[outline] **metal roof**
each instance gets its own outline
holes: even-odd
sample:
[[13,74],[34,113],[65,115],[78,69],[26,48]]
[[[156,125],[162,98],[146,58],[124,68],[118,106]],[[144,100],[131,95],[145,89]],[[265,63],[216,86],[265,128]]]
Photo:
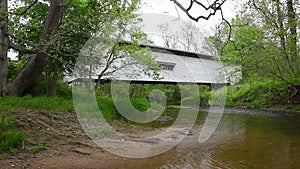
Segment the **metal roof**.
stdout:
[[[216,57],[207,55],[199,54],[193,52],[189,52],[156,46],[150,45],[141,45],[141,47],[149,47],[152,53],[152,55],[159,64],[164,65],[169,65],[173,66],[171,70],[160,70],[160,79],[154,79],[146,75],[140,71],[140,67],[133,65],[126,67],[114,72],[112,76],[106,77],[105,76],[100,80],[107,81],[113,78],[114,79],[124,81],[130,81],[134,83],[159,83],[163,84],[174,83],[186,83],[209,84],[221,84],[228,83],[226,74],[223,68],[224,68],[221,62],[216,59]],[[77,80],[73,80],[73,82],[80,81],[84,78],[77,78]],[[91,76],[96,80],[98,76]],[[99,68],[99,73],[103,69]]]

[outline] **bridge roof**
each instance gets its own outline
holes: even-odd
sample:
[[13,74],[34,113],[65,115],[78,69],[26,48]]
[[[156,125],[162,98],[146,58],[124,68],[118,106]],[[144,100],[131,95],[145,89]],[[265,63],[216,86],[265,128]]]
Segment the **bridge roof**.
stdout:
[[[152,55],[159,64],[166,68],[160,71],[160,79],[154,79],[140,72],[140,68],[137,66],[129,66],[121,69],[117,71],[111,76],[105,76],[100,80],[104,82],[114,79],[124,81],[130,81],[133,83],[156,84],[154,83],[165,84],[187,83],[208,84],[221,84],[228,83],[227,79],[228,69],[223,67],[222,63],[213,56],[201,54],[168,48],[151,45],[141,45],[141,47],[149,47],[152,53]],[[78,78],[72,81],[74,82],[83,80],[83,78]],[[96,80],[97,76],[92,77]],[[101,71],[101,67],[99,71]]]
[[199,58],[211,60],[217,60],[217,57],[216,57],[212,55],[201,54],[199,53],[193,52],[189,52],[182,50],[174,49],[166,47],[164,47],[153,45],[139,45],[142,47],[149,47],[152,52],[163,53],[171,53],[175,55],[189,57]]

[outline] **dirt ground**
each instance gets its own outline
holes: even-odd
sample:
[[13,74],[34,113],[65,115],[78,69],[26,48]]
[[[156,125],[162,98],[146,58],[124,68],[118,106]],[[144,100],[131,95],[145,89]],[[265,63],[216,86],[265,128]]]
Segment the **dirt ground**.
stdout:
[[[75,113],[49,112],[41,112],[30,110],[22,110],[21,113],[10,114],[16,116],[19,121],[19,128],[24,131],[25,135],[24,143],[21,149],[15,154],[6,154],[0,155],[0,168],[3,169],[17,168],[40,169],[106,169],[131,168],[143,168],[148,159],[131,159],[120,157],[103,150],[91,140],[81,128]],[[138,137],[142,133],[148,133],[154,132],[152,128],[141,128],[128,124],[117,123],[115,124],[121,132],[126,133],[130,136]],[[47,149],[34,154],[32,151],[35,147],[40,145],[45,145]]]

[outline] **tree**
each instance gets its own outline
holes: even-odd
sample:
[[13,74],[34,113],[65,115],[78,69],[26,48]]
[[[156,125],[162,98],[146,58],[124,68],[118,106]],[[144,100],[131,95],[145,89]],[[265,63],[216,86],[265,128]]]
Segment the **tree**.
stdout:
[[[224,25],[228,27],[228,29],[226,29],[227,36],[225,37],[229,40],[230,40],[232,32],[232,26],[230,22],[226,19],[225,19],[223,11],[223,7],[224,3],[228,0],[212,0],[204,2],[205,1],[194,0],[190,0],[189,3],[185,2],[186,5],[181,1],[175,0],[171,0],[169,1],[173,1],[175,5],[181,9],[190,19],[197,22],[202,19],[208,20],[213,16],[217,14],[217,12],[220,12],[222,21],[217,28],[218,29],[222,28]],[[215,38],[205,38],[203,44],[205,44],[204,48],[209,54],[216,55],[216,49],[214,48],[221,47],[215,45],[220,43],[215,40]],[[198,13],[194,15],[193,11],[198,11]],[[195,36],[195,33],[191,34]],[[215,35],[218,36],[220,35]]]
[[[103,27],[104,29],[93,37],[89,39],[85,45],[82,49],[76,65],[77,66],[74,73],[75,78],[85,78],[91,81],[96,77],[98,81],[97,86],[99,86],[102,78],[106,78],[115,75],[121,70],[129,74],[121,74],[129,78],[133,78],[142,74],[158,78],[158,72],[159,68],[155,60],[152,56],[149,48],[142,48],[140,44],[146,45],[151,42],[148,41],[145,34],[139,31],[139,29],[135,27],[128,28],[126,22],[129,22],[119,19],[119,21],[115,21],[114,24],[108,24]],[[92,91],[94,89],[93,85],[89,85]]]
[[[215,15],[218,11],[220,11],[222,16],[223,21],[228,22],[223,16],[222,7],[222,5],[228,0],[213,0],[212,2],[208,1],[206,2],[208,3],[202,2],[201,2],[198,0],[190,0],[190,2],[188,6],[186,7],[184,7],[183,3],[181,3],[177,0],[170,0],[173,1],[175,5],[179,7],[182,11],[186,13],[189,18],[197,22],[201,19],[209,20],[210,18],[211,17]],[[205,14],[203,15],[193,16],[192,13],[193,8],[197,8],[198,7],[208,13],[206,16]]]
[[179,32],[174,32],[171,30],[170,29],[170,23],[166,22],[164,23],[163,23],[159,25],[158,26],[161,32],[162,32],[162,36],[161,36],[163,41],[163,45],[166,47],[176,49],[180,49],[180,45],[181,47],[183,44],[180,40],[178,33]]
[[[39,47],[39,51],[34,54],[28,61],[24,67],[11,82],[6,87],[7,69],[7,52],[9,48],[17,49],[25,53],[35,53],[30,51],[24,50],[13,44],[9,41],[8,22],[8,11],[7,0],[3,0],[1,3],[1,10],[2,14],[1,21],[1,29],[2,27],[0,38],[3,40],[1,44],[1,60],[6,63],[1,63],[1,71],[3,76],[1,76],[1,95],[21,95],[27,91],[31,91],[37,84],[42,74],[42,71],[45,67],[49,59],[49,57],[44,53],[49,50],[47,45]],[[40,35],[40,42],[46,42],[50,40],[54,33],[58,29],[63,10],[63,0],[52,0],[45,20],[42,33]]]
[[[95,34],[96,30],[98,31],[104,23],[111,23],[117,18],[121,16],[128,19],[132,18],[132,13],[138,6],[140,0],[129,1],[125,0],[119,1],[104,1],[90,0],[86,1],[74,0],[57,0],[43,1],[31,0],[19,1],[20,5],[8,11],[7,0],[3,0],[1,4],[2,13],[1,18],[1,29],[0,36],[2,53],[0,54],[1,66],[0,70],[1,74],[1,87],[1,95],[14,95],[21,96],[25,94],[30,93],[34,90],[41,79],[45,70],[47,75],[51,78],[54,87],[59,72],[72,69],[73,64],[81,48],[88,38]],[[7,84],[7,49],[13,49],[19,52],[20,56],[26,55],[29,56],[27,62],[17,75]],[[9,17],[12,22],[7,22]]]
[[4,91],[5,91],[7,87],[6,80],[8,74],[7,63],[8,59],[7,58],[7,53],[9,44],[8,37],[8,15],[7,17],[8,7],[7,0],[1,0],[0,2],[1,6],[0,13],[0,20],[1,24],[0,31],[0,94],[1,96],[4,95]]
[[162,40],[164,44],[163,45],[170,48],[187,51],[190,52],[205,53],[205,51],[203,51],[204,47],[200,45],[204,45],[204,34],[197,28],[195,24],[191,22],[192,21],[188,22],[179,21],[178,23],[182,24],[179,28],[175,27],[179,30],[174,30],[170,26],[171,22],[165,22],[159,25],[158,26],[162,33]]
[[229,64],[238,64],[242,65],[244,79],[248,79],[252,77],[258,77],[261,79],[268,79],[280,81],[292,86],[299,84],[300,75],[299,68],[300,61],[299,54],[299,46],[297,43],[297,35],[296,26],[299,25],[299,17],[295,15],[296,9],[295,1],[288,0],[284,1],[274,0],[258,0],[256,1],[249,1],[244,7],[238,18],[234,19],[231,24],[235,26],[232,29],[232,38],[230,39],[223,38],[225,33],[229,28],[225,27],[220,31],[221,35],[214,41],[218,43],[219,49],[219,53],[224,61]]

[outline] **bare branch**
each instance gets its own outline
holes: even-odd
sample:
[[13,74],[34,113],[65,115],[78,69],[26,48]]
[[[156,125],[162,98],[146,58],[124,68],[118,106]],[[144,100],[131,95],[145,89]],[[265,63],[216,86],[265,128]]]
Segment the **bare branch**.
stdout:
[[[218,10],[222,11],[222,5],[228,0],[216,0],[211,4],[207,7],[202,3],[197,0],[191,0],[188,8],[184,8],[182,4],[181,4],[176,0],[171,0],[169,1],[173,1],[175,5],[179,7],[182,11],[186,13],[189,18],[197,22],[201,19],[209,20],[210,17],[214,15],[215,15]],[[213,10],[206,16],[202,15],[195,17],[190,14],[190,11],[194,5],[195,4],[196,4],[200,6],[206,10],[206,11]]]
[[226,23],[229,27],[228,38],[229,41],[231,41],[232,27],[230,22],[224,18],[223,12],[224,11],[220,10],[221,11],[222,21]]
[[37,0],[36,0],[28,6],[26,8],[23,12],[19,13],[15,13],[13,14],[19,15],[23,15],[30,9],[39,1]]
[[[217,11],[220,11],[221,13],[222,21],[221,25],[225,23],[226,24],[229,26],[228,38],[228,41],[231,41],[231,37],[232,29],[231,23],[227,20],[225,18],[223,13],[222,6],[227,0],[216,0],[208,6],[204,5],[205,4],[198,1],[200,0],[190,0],[190,4],[188,8],[184,8],[183,5],[178,2],[178,0],[171,0],[169,1],[173,1],[175,5],[179,7],[182,11],[186,13],[189,18],[197,22],[201,19],[209,20],[210,18],[211,17],[215,15]],[[190,12],[192,8],[195,4],[199,6],[207,11],[211,11],[210,12],[207,16],[203,15],[195,16],[197,17],[191,15]]]

